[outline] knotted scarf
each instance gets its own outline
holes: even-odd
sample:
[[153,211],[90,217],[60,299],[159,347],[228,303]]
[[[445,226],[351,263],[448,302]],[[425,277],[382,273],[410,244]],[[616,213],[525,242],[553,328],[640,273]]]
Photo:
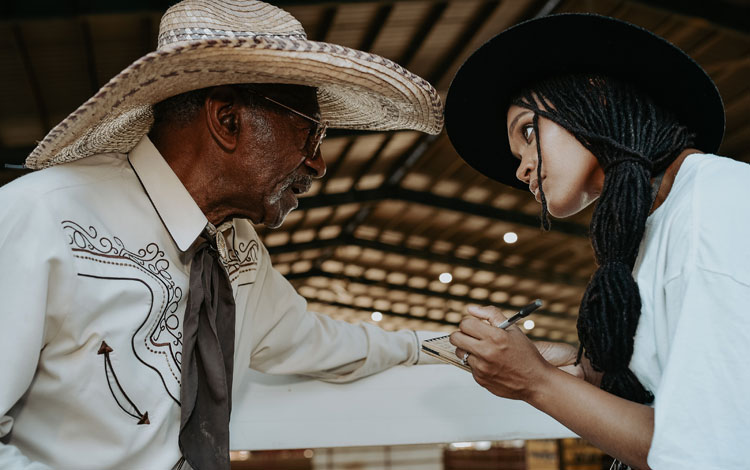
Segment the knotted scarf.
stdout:
[[229,448],[229,421],[231,410],[235,320],[235,305],[231,286],[227,273],[220,263],[215,238],[204,232],[204,239],[197,248],[191,265],[188,298],[183,324],[183,343],[181,369],[181,424],[179,436],[179,447],[185,459],[194,470],[230,469]]

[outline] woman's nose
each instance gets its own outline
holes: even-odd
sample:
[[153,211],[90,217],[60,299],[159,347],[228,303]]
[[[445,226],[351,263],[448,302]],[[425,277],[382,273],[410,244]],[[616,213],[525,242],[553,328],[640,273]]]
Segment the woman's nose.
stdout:
[[529,156],[524,156],[521,160],[517,169],[516,174],[517,179],[527,184],[529,183],[530,179],[531,172],[534,170],[535,160]]

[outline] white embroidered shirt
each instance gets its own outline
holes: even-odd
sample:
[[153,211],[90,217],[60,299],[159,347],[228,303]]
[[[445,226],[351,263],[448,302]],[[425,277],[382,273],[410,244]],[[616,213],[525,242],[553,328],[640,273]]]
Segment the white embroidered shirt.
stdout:
[[[148,138],[144,138],[130,154],[102,154],[26,175],[0,189],[0,464],[0,468],[169,469],[181,458],[178,447],[182,319],[187,299],[190,263],[196,239],[209,222]],[[352,325],[307,311],[305,301],[271,265],[268,254],[249,221],[237,219],[223,232],[226,249],[221,251],[232,283],[237,308],[234,377],[248,367],[274,374],[305,374],[331,381],[353,380],[397,364],[418,362],[418,337],[411,331],[389,333],[370,325]]]

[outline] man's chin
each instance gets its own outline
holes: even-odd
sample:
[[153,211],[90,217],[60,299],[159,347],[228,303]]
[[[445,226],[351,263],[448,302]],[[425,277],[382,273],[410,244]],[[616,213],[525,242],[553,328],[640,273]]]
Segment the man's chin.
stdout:
[[267,228],[274,229],[281,227],[285,218],[280,221],[275,222],[271,223],[266,223],[264,224]]
[[265,207],[265,216],[262,222],[266,227],[274,229],[278,228],[282,225],[288,214],[298,207],[299,202],[295,194],[290,190],[283,192],[280,198],[276,201],[272,200],[267,203]]
[[289,209],[291,210],[285,211],[278,210],[272,217],[267,219],[263,223],[267,228],[274,229],[281,227],[287,216],[293,209]]

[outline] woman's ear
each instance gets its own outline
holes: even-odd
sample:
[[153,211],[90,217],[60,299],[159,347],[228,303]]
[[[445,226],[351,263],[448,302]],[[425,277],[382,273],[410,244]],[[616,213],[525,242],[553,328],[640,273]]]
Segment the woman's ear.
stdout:
[[232,152],[237,148],[239,135],[240,117],[239,113],[242,111],[242,101],[238,93],[234,88],[227,86],[220,86],[212,89],[206,97],[204,104],[204,116],[209,133],[217,144],[226,152]]

